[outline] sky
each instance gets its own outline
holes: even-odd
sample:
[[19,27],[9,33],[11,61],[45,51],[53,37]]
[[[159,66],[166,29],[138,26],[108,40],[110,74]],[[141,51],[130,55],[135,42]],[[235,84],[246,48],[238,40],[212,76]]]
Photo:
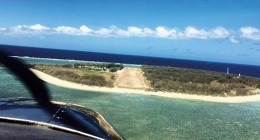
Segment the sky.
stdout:
[[84,51],[93,52],[99,52],[148,56],[184,59],[234,63],[260,65],[260,0],[153,0],[0,0],[0,44],[4,44],[48,48]]

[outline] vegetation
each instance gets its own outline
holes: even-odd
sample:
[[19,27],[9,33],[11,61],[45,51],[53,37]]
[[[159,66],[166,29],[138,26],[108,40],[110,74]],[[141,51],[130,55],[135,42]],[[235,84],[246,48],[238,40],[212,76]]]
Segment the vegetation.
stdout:
[[[249,91],[260,88],[260,79],[255,78],[247,76],[240,76],[232,74],[228,74],[210,71],[190,69],[169,67],[149,66],[142,66],[142,69],[147,80],[150,86],[150,90],[155,91],[177,92],[193,94],[211,95],[220,96],[243,96],[252,94],[256,94]],[[111,69],[115,68],[115,71],[122,68],[121,65],[113,64],[98,64],[94,66],[82,64],[76,64],[74,65],[68,64],[66,65],[28,65],[28,67],[34,68],[61,79],[78,83],[83,84],[94,86],[100,86],[113,87],[113,82],[114,84],[116,78],[114,74]],[[93,70],[93,68],[103,68],[102,71]],[[108,69],[103,69],[104,67]]]
[[108,70],[112,72],[117,72],[115,71],[120,70],[124,68],[122,64],[108,63],[77,63],[73,65],[70,64],[64,65],[61,66],[66,67],[82,68],[88,68],[90,70],[96,70],[100,69],[99,70],[103,69],[104,70]]
[[232,96],[237,96],[253,94],[249,91],[260,87],[260,79],[255,78],[246,76],[242,76],[238,77],[238,75],[228,74],[216,72],[200,70],[180,68],[169,67],[147,66],[142,66],[142,68],[148,81],[149,81],[150,85],[154,91],[180,92],[193,94],[214,95],[223,96],[227,95]]
[[108,71],[96,71],[83,68],[85,69],[80,69],[69,67],[69,65],[27,65],[31,68],[33,68],[44,72],[55,77],[68,81],[74,82],[76,83],[88,85],[93,86],[100,86],[113,87],[113,84],[115,79],[113,75],[115,74]]

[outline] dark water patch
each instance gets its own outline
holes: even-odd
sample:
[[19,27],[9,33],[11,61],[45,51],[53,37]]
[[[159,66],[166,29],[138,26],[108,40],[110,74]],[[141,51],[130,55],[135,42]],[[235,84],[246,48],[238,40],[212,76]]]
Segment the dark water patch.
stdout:
[[0,48],[4,49],[10,53],[15,56],[24,56],[35,57],[46,58],[65,59],[76,60],[93,61],[108,62],[112,62],[130,64],[145,65],[168,66],[197,69],[208,70],[220,72],[226,72],[228,67],[230,73],[237,74],[246,75],[256,77],[260,77],[260,66],[248,65],[240,64],[222,63],[203,61],[186,60],[180,59],[161,58],[155,57],[150,57],[138,56],[128,55],[110,54],[104,53],[88,52],[76,51],[62,50],[54,49],[38,48],[26,47],[16,46],[4,45],[0,45]]

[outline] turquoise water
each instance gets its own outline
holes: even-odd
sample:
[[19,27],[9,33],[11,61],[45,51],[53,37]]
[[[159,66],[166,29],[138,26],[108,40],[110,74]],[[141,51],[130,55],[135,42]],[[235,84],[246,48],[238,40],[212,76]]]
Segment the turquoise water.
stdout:
[[[73,103],[81,105],[97,111],[103,115],[114,128],[121,135],[126,139],[132,140],[147,139],[198,139],[198,140],[205,139],[260,139],[260,102],[235,104],[225,103],[212,103],[208,102],[171,99],[160,97],[128,94],[108,93],[75,90],[59,87],[49,84],[47,84],[52,96],[53,100]],[[4,68],[0,68],[0,94],[1,99],[13,97],[28,97],[30,96],[28,92],[16,78],[6,72]]]
[[91,108],[101,113],[115,128],[122,136],[128,139],[260,139],[260,103],[235,104],[226,104],[190,101],[171,99],[149,96],[125,94],[115,94],[79,91],[71,90],[66,90],[49,85],[51,90],[54,94],[54,99],[72,102]]

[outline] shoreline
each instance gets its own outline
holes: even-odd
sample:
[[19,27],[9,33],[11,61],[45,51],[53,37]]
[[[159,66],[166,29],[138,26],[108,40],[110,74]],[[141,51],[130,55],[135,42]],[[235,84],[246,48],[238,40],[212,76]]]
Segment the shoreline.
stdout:
[[106,92],[113,93],[119,93],[136,94],[154,96],[158,96],[162,97],[179,99],[192,100],[204,101],[208,102],[229,103],[238,103],[251,102],[255,102],[260,101],[260,95],[241,96],[233,97],[226,97],[212,96],[196,95],[188,94],[173,92],[155,92],[142,90],[132,89],[114,87],[114,88],[103,87],[93,86],[83,85],[59,79],[42,72],[34,69],[30,69],[34,74],[44,81],[51,84],[62,87],[67,88],[81,90],[92,91],[103,92],[108,93]]

